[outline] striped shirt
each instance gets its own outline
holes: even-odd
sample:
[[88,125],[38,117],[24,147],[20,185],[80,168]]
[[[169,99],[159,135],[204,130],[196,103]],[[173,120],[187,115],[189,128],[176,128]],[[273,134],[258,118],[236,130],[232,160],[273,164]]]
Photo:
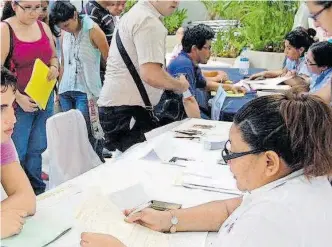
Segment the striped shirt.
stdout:
[[109,45],[110,45],[115,27],[115,19],[110,13],[110,12],[95,1],[90,0],[82,11],[85,14],[89,15],[89,16],[94,22],[98,24],[105,34]]

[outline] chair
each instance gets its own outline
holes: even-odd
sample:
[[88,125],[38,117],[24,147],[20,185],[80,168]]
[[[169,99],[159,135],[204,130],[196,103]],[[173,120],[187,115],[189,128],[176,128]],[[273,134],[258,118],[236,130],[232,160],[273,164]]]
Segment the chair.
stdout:
[[77,110],[71,110],[66,112],[56,114],[47,120],[46,127],[48,147],[49,165],[49,189],[53,188],[64,182],[82,174],[99,165],[102,163],[89,142],[86,124],[83,116],[81,112]]

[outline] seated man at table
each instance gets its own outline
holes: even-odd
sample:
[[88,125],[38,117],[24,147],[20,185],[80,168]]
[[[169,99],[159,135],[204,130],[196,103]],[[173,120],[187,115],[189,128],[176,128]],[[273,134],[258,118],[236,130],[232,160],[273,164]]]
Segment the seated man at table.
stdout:
[[206,25],[201,24],[190,28],[186,29],[182,40],[182,45],[183,49],[179,55],[174,59],[172,60],[167,69],[170,74],[175,77],[180,74],[184,74],[189,82],[190,86],[189,90],[196,100],[200,108],[202,118],[206,118],[210,115],[207,100],[208,102],[208,95],[207,91],[217,91],[220,85],[227,91],[232,91],[236,92],[242,89],[229,84],[222,84],[218,83],[227,79],[227,76],[221,73],[211,78],[204,77],[198,64],[206,64],[210,58],[211,52],[211,42],[215,35],[214,31]]

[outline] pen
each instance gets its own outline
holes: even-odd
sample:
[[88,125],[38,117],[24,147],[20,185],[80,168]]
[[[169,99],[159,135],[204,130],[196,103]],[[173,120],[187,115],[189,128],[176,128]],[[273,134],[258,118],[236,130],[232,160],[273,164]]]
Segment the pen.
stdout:
[[129,217],[136,213],[141,211],[146,208],[150,207],[152,205],[152,201],[149,201],[149,202],[142,204],[136,208],[133,212],[132,212],[126,217]]
[[45,247],[48,246],[53,243],[64,235],[69,232],[72,228],[70,228],[72,227],[68,228],[61,233],[51,241],[41,247]]

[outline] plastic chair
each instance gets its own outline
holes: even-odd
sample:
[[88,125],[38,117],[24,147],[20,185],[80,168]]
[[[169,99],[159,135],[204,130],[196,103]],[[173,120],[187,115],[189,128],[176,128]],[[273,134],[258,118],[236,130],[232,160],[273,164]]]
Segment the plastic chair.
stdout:
[[76,177],[86,172],[102,163],[89,142],[86,124],[83,116],[81,112],[77,110],[71,110],[66,112],[60,113],[53,116],[47,120],[46,127],[48,147],[47,149],[49,158],[49,189],[53,188],[66,181]]

